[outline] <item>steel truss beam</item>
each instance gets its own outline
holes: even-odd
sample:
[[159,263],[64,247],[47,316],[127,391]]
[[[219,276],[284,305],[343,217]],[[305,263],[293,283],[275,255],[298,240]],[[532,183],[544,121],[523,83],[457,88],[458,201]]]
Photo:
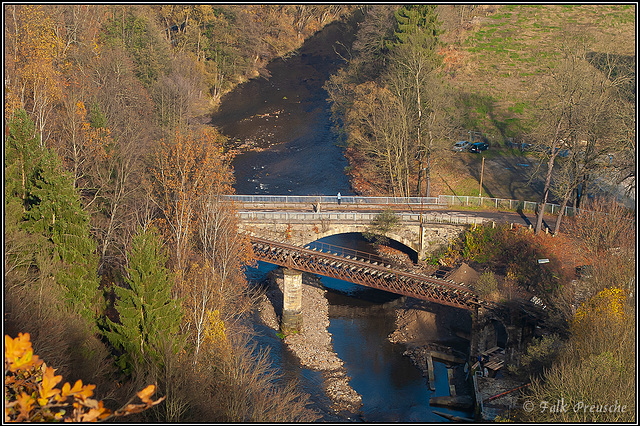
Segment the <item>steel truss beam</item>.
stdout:
[[379,265],[364,259],[343,257],[336,254],[323,252],[289,244],[275,242],[252,236],[251,241],[256,259],[289,268],[335,278],[357,284],[419,299],[464,309],[474,309],[480,306],[492,308],[493,304],[482,300],[470,289],[462,284],[427,276],[396,270],[387,265]]

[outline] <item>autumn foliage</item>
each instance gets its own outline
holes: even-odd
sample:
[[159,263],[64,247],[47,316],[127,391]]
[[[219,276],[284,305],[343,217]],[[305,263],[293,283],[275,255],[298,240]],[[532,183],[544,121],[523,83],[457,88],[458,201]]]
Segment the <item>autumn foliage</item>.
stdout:
[[121,417],[140,412],[161,403],[165,396],[154,401],[149,398],[155,391],[155,385],[150,385],[136,394],[142,403],[130,403],[113,412],[104,406],[103,401],[93,400],[95,385],[84,385],[80,379],[72,386],[65,382],[60,389],[58,386],[64,377],[54,374],[56,370],[34,355],[29,334],[19,333],[18,337],[14,339],[5,334],[5,413],[4,420],[8,422],[51,422],[56,421],[87,422],[104,421],[116,417]]
[[[241,326],[253,306],[243,268],[252,256],[247,238],[239,233],[234,204],[224,197],[233,192],[233,171],[223,135],[203,120],[227,90],[262,71],[272,57],[289,54],[317,29],[355,8],[350,6],[200,5],[4,5],[5,117],[5,182],[4,323],[7,335],[23,335],[5,342],[10,354],[5,370],[6,421],[104,420],[137,412],[136,420],[169,422],[309,419],[305,401],[294,387],[275,388],[266,361],[255,360]],[[93,397],[96,387],[109,398],[109,408]],[[140,399],[112,412],[140,389]],[[156,391],[166,402],[152,405],[149,396]],[[58,370],[42,363],[34,351]]]

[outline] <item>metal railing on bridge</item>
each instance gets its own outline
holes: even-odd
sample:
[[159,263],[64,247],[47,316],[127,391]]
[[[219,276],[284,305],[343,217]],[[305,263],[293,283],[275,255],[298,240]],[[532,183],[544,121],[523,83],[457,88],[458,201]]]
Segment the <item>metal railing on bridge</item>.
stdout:
[[[346,223],[350,222],[355,223],[362,222],[371,223],[379,213],[369,212],[321,212],[317,213],[311,212],[264,211],[238,211],[237,214],[239,219],[246,221],[274,221],[287,223],[298,222],[321,221],[328,221]],[[458,224],[462,225],[473,224],[479,225],[487,219],[479,217],[464,215],[435,214],[431,213],[422,213],[422,223],[431,223]],[[413,213],[397,212],[396,215],[400,221],[405,223],[414,222],[419,223],[421,217],[420,213]]]
[[[364,206],[386,205],[391,206],[407,206],[413,208],[436,206],[443,207],[463,206],[473,208],[492,208],[516,211],[536,212],[540,203],[531,201],[471,196],[440,195],[435,197],[373,197],[351,196],[341,196],[341,203],[345,205]],[[225,197],[241,203],[258,204],[305,204],[312,205],[337,204],[337,196],[328,196],[324,195],[310,196],[266,195],[230,195]],[[547,203],[545,207],[545,213],[558,214],[561,206],[557,204]],[[573,215],[582,211],[566,205],[564,215]]]
[[[238,202],[247,203],[292,204],[326,204],[337,203],[337,196],[327,196],[323,195],[313,196],[258,195],[230,195],[226,197]],[[418,206],[421,204],[425,205],[429,204],[438,205],[438,197],[374,197],[352,196],[341,196],[341,203],[352,205],[414,205]]]

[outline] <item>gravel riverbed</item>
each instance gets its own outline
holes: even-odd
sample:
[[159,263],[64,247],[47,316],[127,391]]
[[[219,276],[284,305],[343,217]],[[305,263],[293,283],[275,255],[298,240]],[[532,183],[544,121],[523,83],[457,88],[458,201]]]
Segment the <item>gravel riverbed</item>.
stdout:
[[[330,333],[326,330],[329,325],[328,310],[328,303],[318,277],[311,274],[303,273],[302,300],[303,333],[288,335],[284,339],[287,348],[293,352],[303,366],[323,373],[324,383],[324,390],[333,403],[332,408],[335,412],[349,411],[356,414],[362,405],[362,397],[349,384],[350,378],[347,374],[342,361],[333,350]],[[279,331],[280,319],[282,314],[283,294],[283,277],[281,268],[269,273],[267,289],[260,307],[260,316],[264,324],[273,329]]]

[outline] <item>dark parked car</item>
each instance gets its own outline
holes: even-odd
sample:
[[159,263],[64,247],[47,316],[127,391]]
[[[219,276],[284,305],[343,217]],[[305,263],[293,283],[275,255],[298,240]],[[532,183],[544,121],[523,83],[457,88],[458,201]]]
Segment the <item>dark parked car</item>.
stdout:
[[489,145],[487,143],[479,142],[475,142],[477,143],[473,143],[469,148],[468,151],[472,153],[478,153],[488,149]]

